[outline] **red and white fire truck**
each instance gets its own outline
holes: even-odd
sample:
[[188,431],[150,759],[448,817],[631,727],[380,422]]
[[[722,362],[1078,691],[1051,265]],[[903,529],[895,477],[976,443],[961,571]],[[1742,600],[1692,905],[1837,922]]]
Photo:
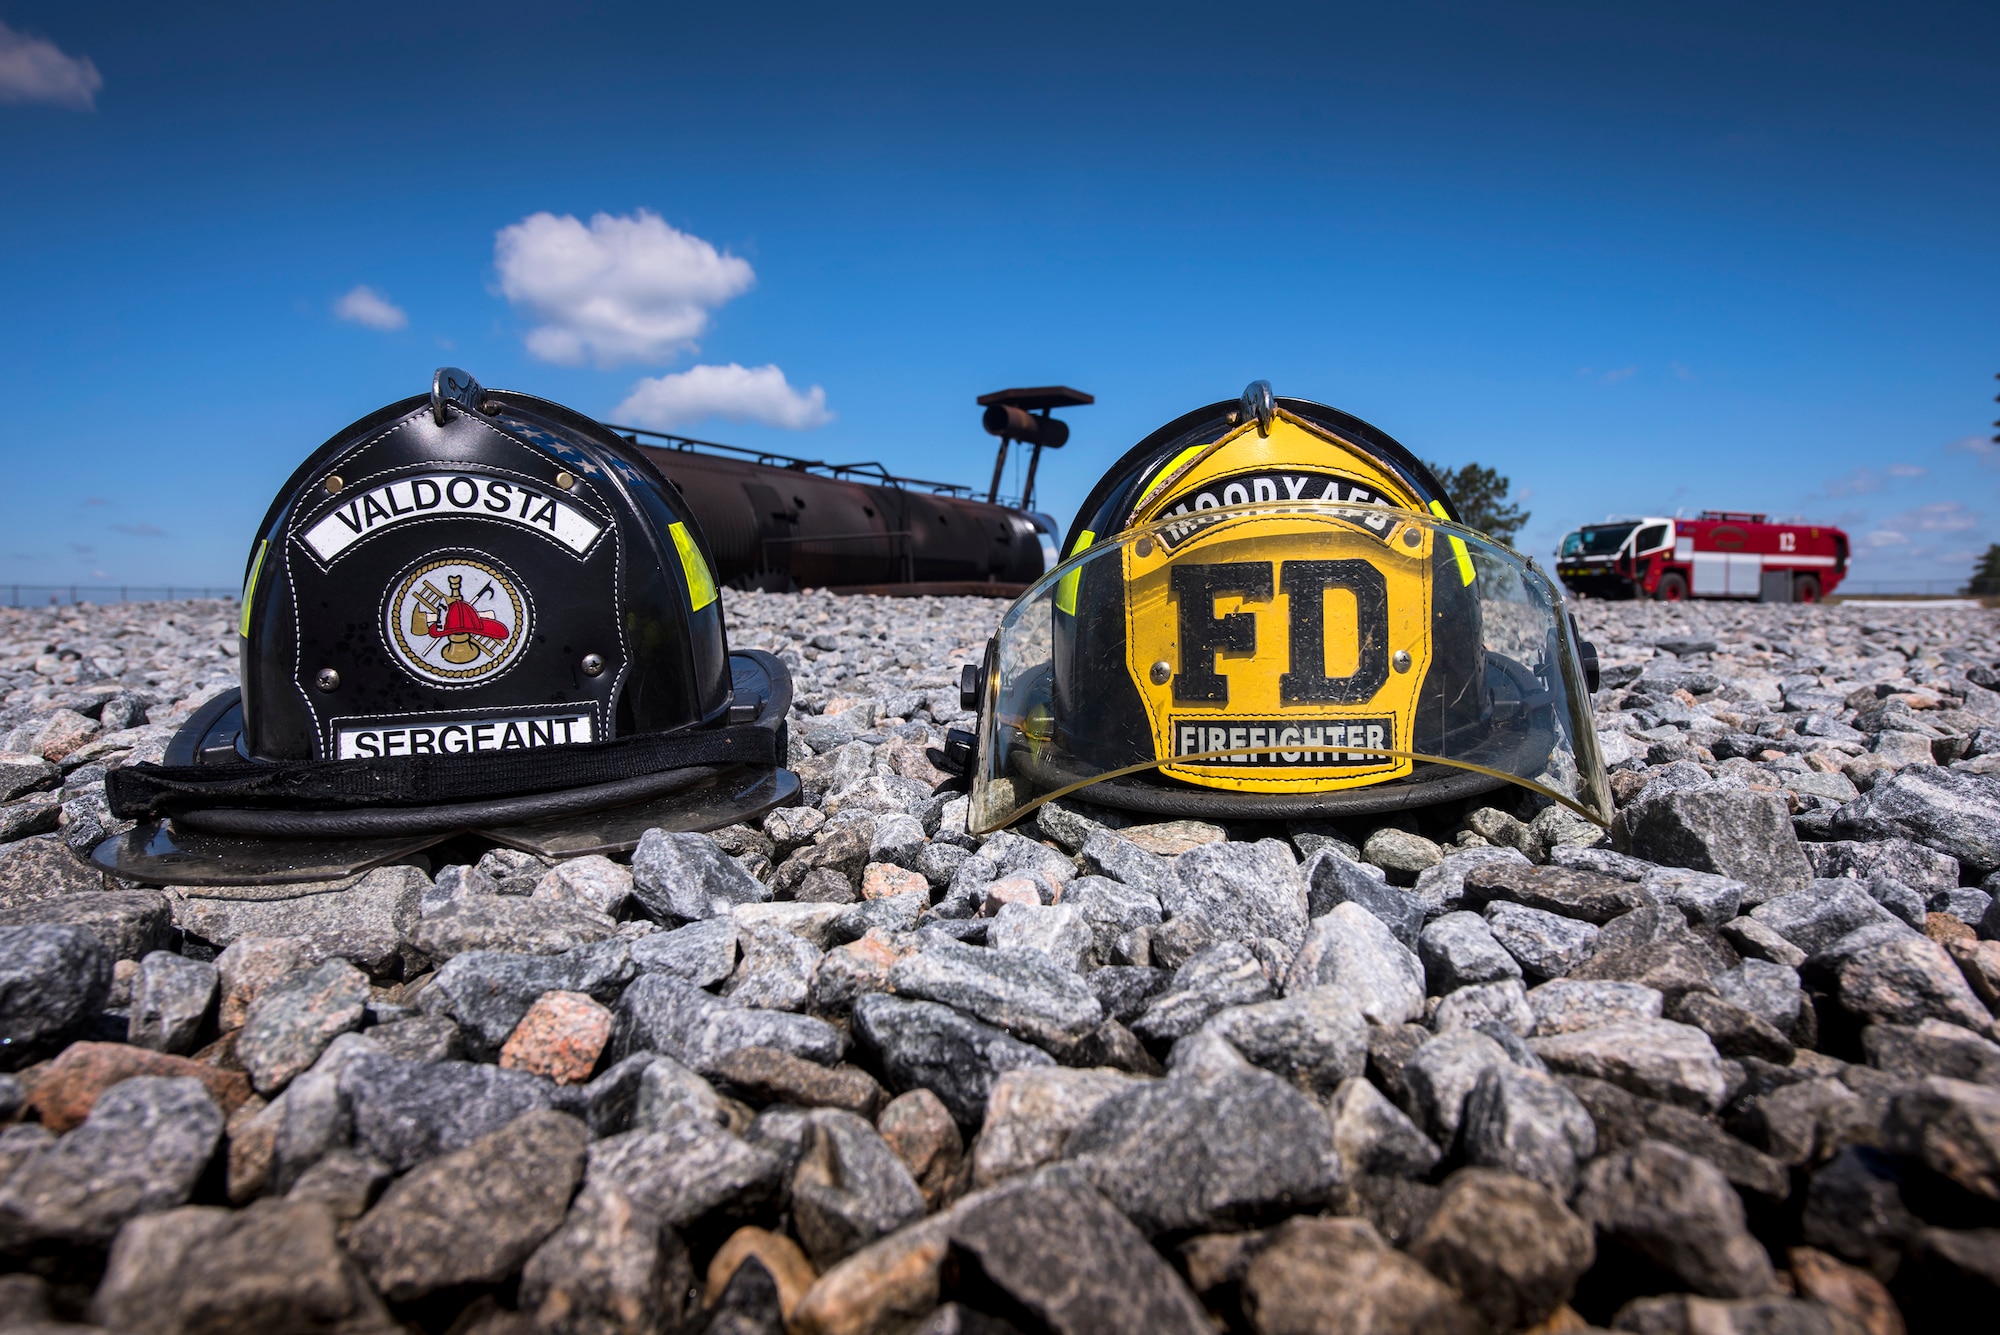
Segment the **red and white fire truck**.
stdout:
[[1753,599],[1769,602],[1816,602],[1833,591],[1845,574],[1850,550],[1847,535],[1837,527],[1788,522],[1770,523],[1765,514],[1708,510],[1695,519],[1655,517],[1587,525],[1566,535],[1557,554],[1557,574],[1572,594],[1613,599],[1646,597],[1673,602],[1691,597]]

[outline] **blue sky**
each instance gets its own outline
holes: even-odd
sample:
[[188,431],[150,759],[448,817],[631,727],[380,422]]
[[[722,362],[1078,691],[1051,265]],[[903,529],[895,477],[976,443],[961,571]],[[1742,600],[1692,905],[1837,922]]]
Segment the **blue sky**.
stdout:
[[231,583],[270,494],[302,456],[351,419],[425,387],[441,363],[605,417],[646,415],[693,435],[983,484],[993,457],[972,399],[1003,385],[1069,383],[1098,396],[1042,470],[1041,501],[1063,521],[1105,466],[1152,427],[1255,379],[1359,413],[1431,459],[1499,466],[1535,514],[1522,545],[1546,554],[1566,528],[1615,513],[1751,507],[1845,524],[1856,537],[1856,580],[1956,579],[2000,532],[2000,450],[1990,444],[2000,345],[2000,11],[1990,5],[1594,6],[1582,4],[888,7],[543,4],[143,5],[0,2],[0,380],[8,410],[0,583]]

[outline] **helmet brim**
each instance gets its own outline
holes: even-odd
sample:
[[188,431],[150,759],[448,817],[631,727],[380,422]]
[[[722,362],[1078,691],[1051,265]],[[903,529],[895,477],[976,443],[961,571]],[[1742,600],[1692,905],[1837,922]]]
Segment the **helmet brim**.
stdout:
[[[441,804],[313,810],[282,807],[221,806],[181,810],[101,843],[91,854],[93,863],[122,878],[167,884],[291,883],[332,879],[398,860],[446,838],[471,833],[503,845],[554,857],[630,851],[648,828],[699,832],[750,820],[799,799],[798,777],[779,765],[681,765],[634,777],[556,791]],[[769,653],[752,650],[729,655],[736,703],[756,708],[747,725],[777,732],[779,756],[792,695],[789,671]],[[185,723],[167,748],[168,764],[242,763],[236,740],[241,728],[240,697],[232,690],[208,703]]]
[[[1086,784],[1079,797],[1094,804],[1161,816],[1242,820],[1323,818],[1330,819],[1423,809],[1507,788],[1518,780],[1502,776],[1538,774],[1560,742],[1553,706],[1545,705],[1524,716],[1511,730],[1486,736],[1479,747],[1458,759],[1481,766],[1477,769],[1419,761],[1403,779],[1381,785],[1325,792],[1289,793],[1246,793],[1197,787],[1152,772],[1123,778],[1099,779],[1024,752],[1017,761],[1024,773],[1047,790]],[[1528,675],[1520,665],[1496,656],[1488,660],[1488,670],[1521,679]]]

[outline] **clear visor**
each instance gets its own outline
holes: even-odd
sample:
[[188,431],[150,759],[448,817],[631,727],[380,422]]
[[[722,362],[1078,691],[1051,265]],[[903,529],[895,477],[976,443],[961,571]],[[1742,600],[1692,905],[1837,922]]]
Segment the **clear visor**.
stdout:
[[1057,796],[1167,815],[1208,814],[1240,819],[1356,815],[1432,805],[1513,784],[1531,789],[1603,825],[1612,814],[1581,664],[1558,591],[1534,563],[1464,527],[1389,506],[1309,502],[1210,509],[1125,532],[1077,555],[1045,576],[1010,607],[990,648],[971,800],[973,828],[990,832]]

